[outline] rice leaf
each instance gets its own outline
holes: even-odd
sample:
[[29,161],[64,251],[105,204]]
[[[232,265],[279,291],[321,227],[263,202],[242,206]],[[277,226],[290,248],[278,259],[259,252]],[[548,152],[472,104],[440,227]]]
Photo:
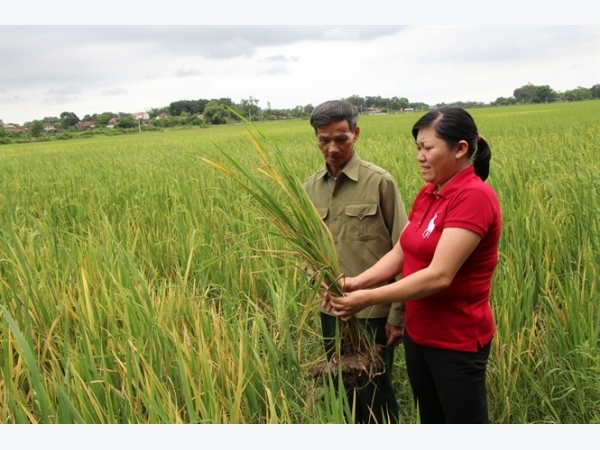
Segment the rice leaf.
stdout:
[[23,354],[25,361],[30,373],[31,380],[38,402],[42,423],[48,423],[49,419],[48,413],[50,409],[50,402],[48,394],[42,380],[41,374],[37,365],[35,356],[33,350],[21,332],[8,310],[1,304],[0,308]]

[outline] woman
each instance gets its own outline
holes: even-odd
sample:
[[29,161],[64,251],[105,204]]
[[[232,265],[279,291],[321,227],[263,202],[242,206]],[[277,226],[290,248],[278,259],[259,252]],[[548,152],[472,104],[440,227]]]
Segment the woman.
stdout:
[[[489,423],[485,383],[486,367],[495,328],[489,301],[492,275],[498,260],[498,246],[501,229],[500,207],[493,189],[483,182],[488,176],[491,151],[485,140],[479,136],[474,120],[464,109],[452,107],[444,107],[430,112],[417,121],[412,130],[417,148],[417,158],[426,184],[417,195],[406,226],[396,246],[372,267],[359,275],[343,280],[347,296],[340,298],[325,296],[323,306],[344,320],[348,320],[358,311],[368,306],[401,301],[406,302],[404,343],[405,347],[407,371],[422,423]],[[373,289],[368,289],[394,277],[402,273],[400,281]]]

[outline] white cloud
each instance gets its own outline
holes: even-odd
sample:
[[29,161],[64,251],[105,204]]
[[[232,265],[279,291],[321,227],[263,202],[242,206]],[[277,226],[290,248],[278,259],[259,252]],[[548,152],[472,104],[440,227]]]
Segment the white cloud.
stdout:
[[189,67],[182,67],[175,72],[175,76],[180,77],[194,77],[200,75],[201,75],[201,71],[197,69]]
[[284,75],[289,73],[289,71],[287,67],[282,65],[278,65],[268,69],[260,71],[258,75],[267,75],[271,76]]
[[69,86],[59,89],[50,89],[47,93],[47,94],[54,95],[62,95],[66,96],[76,94],[80,92],[81,90],[76,87]]
[[298,60],[299,59],[293,56],[288,56],[280,54],[279,55],[275,55],[267,57],[259,61],[262,62],[269,63],[290,62],[297,62]]
[[114,88],[112,89],[107,89],[100,92],[101,97],[102,96],[113,96],[124,95],[128,94],[128,90],[124,88]]

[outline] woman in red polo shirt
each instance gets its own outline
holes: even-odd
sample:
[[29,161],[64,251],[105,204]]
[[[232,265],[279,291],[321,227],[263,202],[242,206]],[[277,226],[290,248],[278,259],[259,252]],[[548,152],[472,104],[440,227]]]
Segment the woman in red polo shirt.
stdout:
[[[479,136],[474,120],[464,109],[452,107],[444,107],[429,112],[415,123],[412,131],[417,147],[417,157],[423,178],[427,183],[417,195],[406,226],[397,245],[375,265],[361,274],[344,280],[347,296],[342,298],[325,297],[324,306],[335,315],[347,320],[368,305],[406,301],[404,340],[408,375],[422,423],[489,423],[485,382],[487,361],[495,328],[489,298],[492,276],[498,261],[498,247],[501,230],[501,217],[498,199],[492,188],[483,181],[488,177],[491,151],[486,141]],[[367,289],[399,274],[403,275],[399,281],[373,289]]]

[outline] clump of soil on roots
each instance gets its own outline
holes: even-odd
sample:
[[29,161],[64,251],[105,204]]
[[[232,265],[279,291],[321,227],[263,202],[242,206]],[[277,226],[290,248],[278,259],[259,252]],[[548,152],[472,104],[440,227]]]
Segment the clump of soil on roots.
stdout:
[[343,323],[340,327],[340,334],[339,351],[334,353],[329,360],[321,364],[314,369],[312,374],[317,384],[322,383],[324,378],[330,378],[335,381],[341,373],[343,385],[347,388],[362,388],[376,376],[384,373],[384,366],[381,347],[374,342],[370,334],[363,329],[357,321]]

